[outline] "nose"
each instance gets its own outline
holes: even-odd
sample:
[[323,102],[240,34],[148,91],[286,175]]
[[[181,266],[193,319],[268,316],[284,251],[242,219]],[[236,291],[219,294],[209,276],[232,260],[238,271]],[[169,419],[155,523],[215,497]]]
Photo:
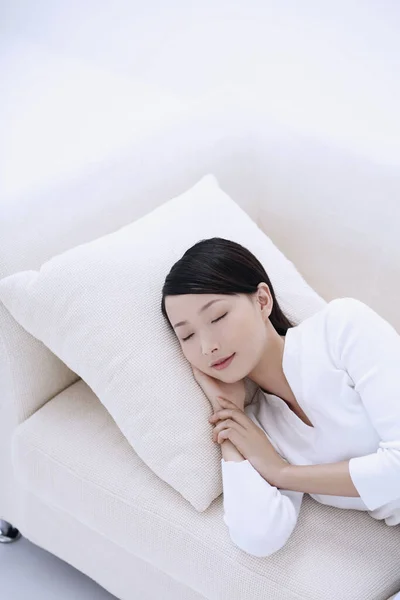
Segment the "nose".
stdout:
[[218,347],[216,343],[208,343],[204,342],[206,343],[202,343],[202,355],[210,358],[210,361],[214,353],[218,352]]

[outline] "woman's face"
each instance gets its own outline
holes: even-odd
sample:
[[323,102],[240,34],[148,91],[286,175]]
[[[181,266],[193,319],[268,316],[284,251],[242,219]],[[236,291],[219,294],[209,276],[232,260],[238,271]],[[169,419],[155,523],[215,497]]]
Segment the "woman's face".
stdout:
[[[234,296],[218,294],[191,294],[166,297],[165,302],[166,311],[179,341],[184,355],[189,362],[203,372],[222,381],[232,383],[244,378],[255,368],[264,352],[268,339],[269,328],[266,322],[272,327],[268,318],[270,310],[265,302],[268,298],[269,290],[267,284],[261,284],[259,289],[264,300],[260,303],[258,299],[259,293],[251,295],[240,294]],[[235,353],[233,360],[226,368],[218,370],[212,366],[213,362],[229,356]]]

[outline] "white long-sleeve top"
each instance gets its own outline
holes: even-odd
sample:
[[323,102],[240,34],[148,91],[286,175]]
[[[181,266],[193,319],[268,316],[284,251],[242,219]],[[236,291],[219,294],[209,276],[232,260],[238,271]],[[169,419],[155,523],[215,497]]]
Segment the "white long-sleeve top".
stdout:
[[[245,412],[265,433],[279,454],[292,465],[312,465],[349,460],[350,475],[360,497],[350,497],[316,494],[309,494],[318,502],[340,508],[367,511],[373,518],[384,519],[387,525],[400,524],[400,336],[390,324],[366,304],[353,298],[337,298],[316,313],[286,332],[282,368],[295,397],[314,427],[305,424],[282,399],[259,388],[251,404],[245,407]],[[224,520],[233,542],[247,553],[257,556],[266,556],[281,548],[289,538],[296,524],[304,492],[282,490],[270,485],[247,460],[239,462],[221,460],[223,487]]]

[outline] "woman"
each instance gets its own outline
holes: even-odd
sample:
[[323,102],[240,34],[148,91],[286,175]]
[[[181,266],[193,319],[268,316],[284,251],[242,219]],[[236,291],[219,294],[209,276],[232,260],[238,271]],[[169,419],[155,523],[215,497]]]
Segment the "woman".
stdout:
[[[280,309],[270,280],[261,263],[249,250],[237,243],[221,238],[204,239],[192,246],[172,268],[163,287],[162,312],[179,341],[184,355],[191,365],[195,376],[213,405],[214,441],[221,444],[225,520],[234,543],[251,554],[264,557],[282,547],[295,527],[304,493],[309,493],[315,500],[335,507],[368,511],[371,516],[392,525],[400,524],[400,337],[391,325],[365,304],[353,298],[340,298],[331,301],[321,310],[297,325],[292,324]],[[259,386],[255,401],[245,406],[244,377],[249,378]],[[212,364],[228,357],[222,368]]]

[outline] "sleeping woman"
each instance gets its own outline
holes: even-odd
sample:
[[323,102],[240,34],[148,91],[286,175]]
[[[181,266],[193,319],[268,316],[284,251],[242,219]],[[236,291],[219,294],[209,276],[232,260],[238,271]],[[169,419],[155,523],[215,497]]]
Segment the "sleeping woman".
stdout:
[[[165,280],[162,296],[162,312],[181,345],[182,352],[191,365],[195,378],[211,402],[214,412],[211,418],[214,442],[220,444],[224,503],[224,519],[233,542],[244,551],[257,556],[267,556],[281,548],[289,538],[296,524],[304,492],[319,502],[339,508],[361,510],[391,526],[400,524],[400,336],[393,327],[366,304],[351,297],[333,299],[314,315],[295,325],[284,315],[277,301],[272,284],[263,266],[249,250],[234,241],[216,237],[197,242],[173,266]],[[257,392],[250,403],[245,403],[245,377],[257,384]]]

